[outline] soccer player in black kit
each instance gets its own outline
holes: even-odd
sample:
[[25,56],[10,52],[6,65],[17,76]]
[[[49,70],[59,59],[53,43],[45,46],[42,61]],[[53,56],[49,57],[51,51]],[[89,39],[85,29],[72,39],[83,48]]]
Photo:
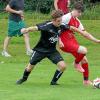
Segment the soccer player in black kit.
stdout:
[[[51,15],[52,19],[52,21],[43,23],[32,27],[26,28],[25,32],[35,31],[39,31],[41,32],[41,36],[39,41],[37,45],[33,48],[33,53],[32,55],[29,63],[25,69],[24,74],[23,72],[23,77],[17,81],[17,84],[21,84],[27,80],[29,75],[37,63],[41,61],[42,59],[47,58],[53,63],[57,65],[58,67],[54,75],[50,84],[53,85],[57,85],[57,83],[58,79],[59,79],[66,68],[66,65],[62,57],[58,51],[57,52],[56,45],[59,38],[59,36],[61,32],[66,30],[70,28],[72,30],[76,30],[74,31],[81,32],[79,31],[78,30],[78,29],[72,26],[65,25],[62,23],[62,19],[63,13],[61,10],[56,10],[54,11],[53,11]],[[64,45],[60,43],[60,47],[62,45]]]

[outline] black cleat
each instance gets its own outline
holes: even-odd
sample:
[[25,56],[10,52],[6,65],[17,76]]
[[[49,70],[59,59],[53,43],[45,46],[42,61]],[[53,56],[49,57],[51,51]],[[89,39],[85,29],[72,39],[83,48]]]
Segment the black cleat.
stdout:
[[16,83],[18,85],[19,85],[26,81],[28,79],[24,79],[23,78],[19,79]]
[[55,82],[51,82],[50,85],[59,85],[59,84]]

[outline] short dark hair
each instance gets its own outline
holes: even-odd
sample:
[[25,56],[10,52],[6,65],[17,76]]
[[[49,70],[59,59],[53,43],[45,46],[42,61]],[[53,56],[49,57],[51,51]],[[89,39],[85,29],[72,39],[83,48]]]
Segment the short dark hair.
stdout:
[[60,10],[53,10],[51,14],[51,18],[54,19],[58,18],[63,16],[65,14]]
[[84,8],[83,2],[79,1],[74,4],[74,9],[78,10],[82,12],[84,12],[85,9]]

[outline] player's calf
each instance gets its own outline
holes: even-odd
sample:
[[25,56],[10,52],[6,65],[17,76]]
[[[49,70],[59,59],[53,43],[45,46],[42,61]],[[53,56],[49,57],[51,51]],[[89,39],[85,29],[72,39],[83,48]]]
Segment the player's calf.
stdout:
[[62,75],[64,71],[66,68],[66,63],[65,65],[64,61],[60,61],[59,63],[58,61],[57,67],[58,65],[58,69],[57,69],[51,82],[50,85],[58,85],[57,80],[58,82],[58,80]]
[[77,71],[81,72],[81,73],[85,72],[80,63],[86,54],[87,53],[87,49],[85,47],[81,46],[79,46],[78,51],[78,52],[73,55],[76,57],[74,65]]
[[86,57],[86,56],[82,59],[81,63],[82,67],[85,71],[83,74],[83,80],[84,78],[83,83],[85,85],[90,85],[91,83],[91,81],[89,79],[89,68],[88,61]]
[[16,82],[16,84],[21,84],[27,80],[29,75],[30,75],[31,72],[33,68],[33,65],[29,64],[28,65],[25,70],[23,74],[23,77]]

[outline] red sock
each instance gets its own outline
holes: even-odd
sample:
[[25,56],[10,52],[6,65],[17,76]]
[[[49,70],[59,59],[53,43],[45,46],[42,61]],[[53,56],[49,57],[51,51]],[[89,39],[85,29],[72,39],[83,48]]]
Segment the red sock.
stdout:
[[82,67],[85,71],[83,74],[84,80],[88,80],[89,76],[89,72],[88,63],[84,63],[83,65],[82,63]]
[[79,63],[83,58],[85,55],[86,54],[82,54],[78,53],[76,56],[75,63]]

